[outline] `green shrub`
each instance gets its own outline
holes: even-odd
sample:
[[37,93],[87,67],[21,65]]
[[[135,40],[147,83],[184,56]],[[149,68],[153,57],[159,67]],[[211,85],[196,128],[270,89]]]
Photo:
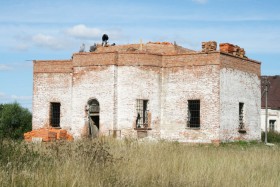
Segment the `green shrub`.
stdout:
[[[280,143],[280,133],[278,132],[273,131],[269,131],[267,134],[267,141],[270,143]],[[263,143],[265,140],[265,132],[262,132],[262,136],[261,136]]]
[[31,130],[32,128],[32,115],[30,111],[29,110],[22,107],[17,103],[15,102],[16,103],[8,104],[0,104],[0,138],[1,138],[22,139],[24,133]]

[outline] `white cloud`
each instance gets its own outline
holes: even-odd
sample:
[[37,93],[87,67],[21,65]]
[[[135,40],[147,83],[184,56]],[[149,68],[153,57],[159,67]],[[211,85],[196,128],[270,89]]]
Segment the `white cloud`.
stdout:
[[32,68],[33,66],[33,60],[28,60],[22,63],[19,63],[19,66],[26,68]]
[[29,47],[27,44],[18,44],[12,49],[15,49],[17,51],[27,51]]
[[37,45],[43,47],[49,48],[54,50],[67,48],[67,42],[60,39],[58,39],[52,36],[42,34],[38,34],[32,37],[32,41]]
[[5,97],[5,93],[1,92],[0,93],[0,98],[1,98]]
[[5,64],[0,64],[0,71],[6,71],[14,69],[12,67]]
[[59,28],[53,29],[35,30],[29,30],[29,28],[23,28],[24,32],[14,35],[14,42],[12,43],[10,48],[20,52],[31,51],[35,48],[46,48],[52,50],[71,50],[78,49],[82,42],[88,45],[92,45],[93,41],[96,42],[101,42],[102,35],[107,32],[112,42],[116,42],[116,39],[122,38],[122,30],[118,28],[114,28],[104,29],[99,28],[89,27],[83,24],[77,24],[67,28],[67,27],[63,29]]
[[200,4],[204,4],[208,2],[208,0],[192,0],[192,1]]
[[84,25],[82,24],[78,24],[80,25],[76,25],[71,28],[68,29],[64,32],[70,36],[80,39],[92,39],[101,38],[103,31],[101,29],[95,28],[91,28],[87,27]]
[[9,95],[3,92],[0,92],[0,103],[4,103],[3,104],[7,103],[11,103],[15,102],[19,103],[22,107],[26,108],[30,111],[32,111],[32,96],[23,96],[13,95]]
[[7,95],[6,93],[2,92],[0,92],[0,103],[8,103],[16,101],[29,101],[31,102],[32,100],[32,96],[26,95],[28,96],[24,95]]
[[31,60],[26,60],[28,61],[18,62],[9,63],[9,65],[5,64],[0,64],[0,71],[13,71],[19,69],[17,68],[25,69],[29,69],[33,67],[33,61]]
[[25,96],[11,95],[10,98],[14,100],[26,101],[27,100],[32,100],[32,96]]

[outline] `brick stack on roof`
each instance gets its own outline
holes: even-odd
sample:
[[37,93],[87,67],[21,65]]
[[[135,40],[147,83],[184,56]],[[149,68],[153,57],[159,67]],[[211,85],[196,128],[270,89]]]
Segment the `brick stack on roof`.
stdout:
[[238,45],[234,45],[229,43],[220,43],[219,48],[220,46],[220,51],[226,53],[233,54],[231,55],[237,56],[243,58],[248,58],[245,56],[245,52],[244,48],[239,47]]
[[206,53],[214,51],[218,50],[217,49],[217,42],[213,41],[208,41],[210,42],[202,42],[202,52],[206,52]]

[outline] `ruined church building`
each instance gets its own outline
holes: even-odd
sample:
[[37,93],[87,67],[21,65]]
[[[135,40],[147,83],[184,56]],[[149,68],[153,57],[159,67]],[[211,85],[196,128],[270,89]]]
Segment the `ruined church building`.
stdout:
[[260,62],[246,58],[244,49],[228,43],[220,44],[218,51],[216,42],[203,42],[202,51],[195,51],[167,42],[150,42],[145,44],[133,44],[109,46],[105,47],[98,45],[95,51],[74,53],[70,60],[34,60],[33,95],[33,129],[44,127],[60,127],[67,130],[76,138],[87,136],[113,135],[119,137],[167,139],[182,142],[208,143],[241,140],[260,140],[261,136],[260,114],[261,110],[260,69]]

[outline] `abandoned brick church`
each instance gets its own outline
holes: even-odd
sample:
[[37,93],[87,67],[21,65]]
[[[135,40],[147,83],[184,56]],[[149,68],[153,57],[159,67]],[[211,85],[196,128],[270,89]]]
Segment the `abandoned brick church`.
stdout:
[[71,60],[34,60],[33,95],[33,129],[52,126],[66,129],[76,138],[87,136],[113,135],[118,137],[149,138],[173,140],[181,142],[190,142],[205,143],[241,140],[260,140],[261,134],[260,116],[261,108],[260,73],[260,62],[246,58],[244,49],[228,43],[220,44],[218,51],[216,42],[203,42],[201,51],[190,50],[168,42],[151,42],[144,44],[135,44],[108,46],[97,45],[95,51],[74,53]]

